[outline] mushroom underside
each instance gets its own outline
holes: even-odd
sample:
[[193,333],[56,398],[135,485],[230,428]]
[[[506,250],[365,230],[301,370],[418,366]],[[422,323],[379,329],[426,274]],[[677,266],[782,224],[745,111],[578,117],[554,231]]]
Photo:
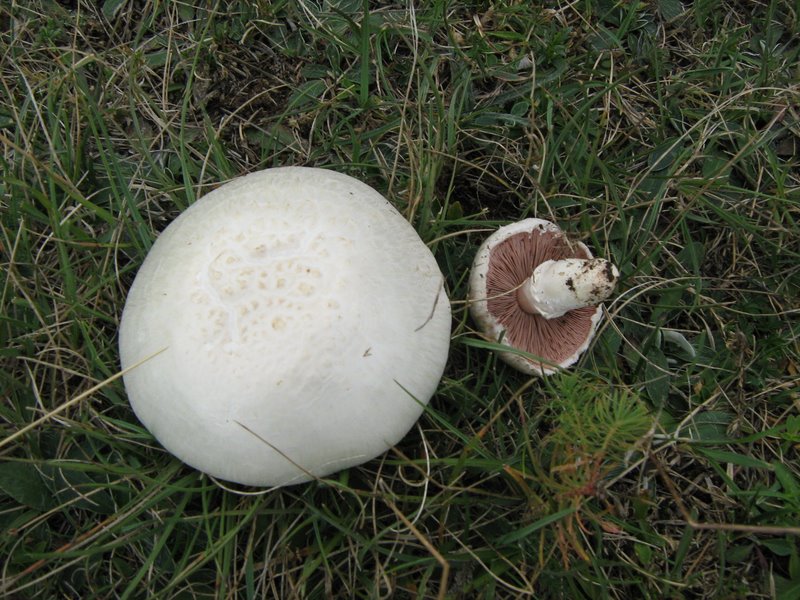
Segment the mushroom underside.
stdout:
[[582,244],[570,244],[564,235],[550,231],[535,230],[514,234],[493,248],[486,278],[486,294],[488,311],[505,331],[504,340],[510,346],[547,360],[545,364],[530,361],[540,368],[547,368],[553,364],[561,364],[575,356],[585,345],[594,328],[594,316],[598,310],[596,306],[575,309],[560,317],[549,319],[537,314],[531,314],[522,309],[517,299],[517,291],[528,278],[536,267],[544,261],[571,258],[591,259],[591,255]]

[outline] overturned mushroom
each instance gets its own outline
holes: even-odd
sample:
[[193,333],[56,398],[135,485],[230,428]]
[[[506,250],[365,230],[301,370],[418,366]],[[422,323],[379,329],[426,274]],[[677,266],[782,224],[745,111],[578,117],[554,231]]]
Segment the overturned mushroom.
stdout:
[[602,315],[601,302],[611,294],[619,275],[617,268],[606,260],[593,258],[589,249],[581,242],[570,242],[557,225],[545,220],[532,218],[500,228],[483,243],[475,258],[470,278],[470,308],[473,318],[487,337],[521,352],[501,352],[499,357],[525,374],[548,375],[575,363],[591,342]]

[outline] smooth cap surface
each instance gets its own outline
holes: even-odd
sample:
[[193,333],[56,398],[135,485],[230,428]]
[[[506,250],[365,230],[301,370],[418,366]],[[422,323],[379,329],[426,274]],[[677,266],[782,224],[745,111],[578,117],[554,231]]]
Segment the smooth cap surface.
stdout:
[[120,355],[123,369],[165,348],[165,350],[124,376],[127,393],[136,415],[166,449],[185,462],[216,477],[249,485],[276,486],[306,481],[371,459],[398,442],[415,423],[438,385],[449,349],[450,309],[442,275],[432,255],[408,222],[378,192],[349,176],[322,169],[288,167],[261,171],[233,180],[200,199],[166,228],[149,252],[129,292],[120,327]]

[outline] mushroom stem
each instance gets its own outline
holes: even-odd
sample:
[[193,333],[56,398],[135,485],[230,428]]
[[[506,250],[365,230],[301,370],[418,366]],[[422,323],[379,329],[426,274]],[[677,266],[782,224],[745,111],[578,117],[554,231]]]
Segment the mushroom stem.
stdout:
[[588,259],[571,258],[560,260],[548,260],[535,267],[532,276],[518,289],[517,298],[520,305],[527,313],[539,314],[548,319],[560,317],[572,310],[598,304],[608,297],[613,290],[619,275],[618,269],[609,261],[602,259]]

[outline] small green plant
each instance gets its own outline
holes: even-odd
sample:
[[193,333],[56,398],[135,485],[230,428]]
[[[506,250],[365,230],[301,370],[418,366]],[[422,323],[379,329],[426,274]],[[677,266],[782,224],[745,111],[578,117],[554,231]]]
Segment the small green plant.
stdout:
[[597,524],[605,531],[616,531],[616,526],[603,518],[606,507],[606,481],[641,447],[655,420],[648,407],[634,391],[574,374],[556,376],[548,380],[552,402],[549,409],[552,426],[537,445],[529,444],[527,472],[507,467],[506,472],[513,477],[531,501],[531,511],[534,518],[557,514],[563,515],[552,530],[565,567],[569,566],[570,557],[574,554],[587,561],[591,560],[583,548],[578,529],[589,531],[584,521],[588,519]]

